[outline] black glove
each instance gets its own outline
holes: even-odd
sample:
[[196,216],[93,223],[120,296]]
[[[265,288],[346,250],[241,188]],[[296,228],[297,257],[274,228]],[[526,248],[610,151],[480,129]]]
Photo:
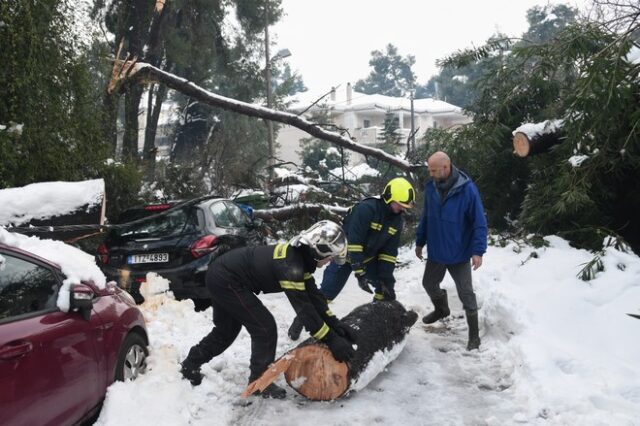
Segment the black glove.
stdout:
[[369,279],[364,277],[366,276],[363,275],[359,275],[358,277],[357,275],[358,284],[361,289],[369,293],[373,293],[373,292],[370,287],[374,287],[373,282]]
[[336,321],[329,327],[332,329],[341,337],[347,340],[352,343],[355,343],[357,338],[354,330],[348,325],[336,319]]
[[345,338],[341,337],[334,331],[330,330],[325,340],[335,359],[344,362],[349,360],[355,355],[355,351],[349,342]]

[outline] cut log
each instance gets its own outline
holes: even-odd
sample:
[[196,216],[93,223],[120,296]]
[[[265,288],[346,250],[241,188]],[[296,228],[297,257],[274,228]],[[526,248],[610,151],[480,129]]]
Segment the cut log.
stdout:
[[520,157],[525,157],[546,152],[553,146],[561,143],[564,138],[564,133],[561,128],[562,122],[559,120],[549,120],[544,122],[535,124],[529,123],[522,125],[513,132],[513,141],[514,153]]
[[362,389],[383,370],[386,365],[398,356],[404,345],[407,333],[419,316],[414,312],[406,310],[400,302],[374,302],[357,307],[341,321],[353,328],[357,335],[356,351],[354,356],[348,363],[336,361],[326,345],[312,338],[307,339],[273,363],[262,376],[248,386],[241,396],[246,397],[257,391],[263,390],[283,372],[288,384],[302,395],[311,400],[322,401],[334,400],[351,391]]

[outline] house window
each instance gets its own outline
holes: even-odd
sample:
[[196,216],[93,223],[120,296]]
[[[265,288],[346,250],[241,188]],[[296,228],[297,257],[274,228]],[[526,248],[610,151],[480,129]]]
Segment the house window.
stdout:
[[363,126],[364,128],[368,128],[371,127],[371,121],[367,119],[364,119],[363,122]]

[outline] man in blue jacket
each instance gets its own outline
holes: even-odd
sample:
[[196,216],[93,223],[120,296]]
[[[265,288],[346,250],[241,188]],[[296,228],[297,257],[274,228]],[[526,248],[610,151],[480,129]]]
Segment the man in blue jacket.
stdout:
[[[394,288],[395,283],[394,272],[400,239],[404,221],[402,214],[405,210],[413,207],[415,200],[415,190],[409,181],[401,176],[388,181],[380,197],[368,197],[351,208],[344,220],[343,227],[348,240],[348,261],[342,265],[332,261],[324,272],[320,292],[330,301],[336,298],[343,288],[352,272],[355,274],[360,288],[374,295],[374,301],[395,300],[396,296]],[[293,340],[297,340],[302,330],[302,323],[297,317],[289,328],[288,335]]]
[[451,164],[450,158],[444,152],[438,151],[428,158],[429,173],[432,179],[426,184],[423,216],[416,232],[416,256],[422,260],[423,246],[427,243],[427,261],[423,278],[423,285],[434,306],[434,311],[424,317],[422,322],[430,324],[450,314],[446,291],[439,287],[447,270],[454,280],[457,292],[466,314],[469,331],[467,350],[477,349],[480,345],[476,296],[472,284],[471,265],[475,271],[482,265],[482,257],[487,247],[487,224],[478,189],[468,176]]

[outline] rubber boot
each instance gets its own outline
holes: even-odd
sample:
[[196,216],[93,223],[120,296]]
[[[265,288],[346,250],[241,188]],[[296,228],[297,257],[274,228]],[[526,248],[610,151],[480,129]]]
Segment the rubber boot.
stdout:
[[478,349],[481,343],[481,340],[479,336],[478,315],[477,311],[471,313],[467,312],[466,316],[469,330],[469,338],[467,346],[467,351]]
[[288,330],[288,336],[289,336],[291,340],[295,341],[299,339],[301,333],[303,328],[303,324],[301,320],[296,316],[293,321]]
[[274,383],[273,382],[262,391],[259,391],[254,394],[259,395],[264,398],[284,399],[286,396],[286,390],[279,386]]
[[440,319],[444,318],[450,315],[450,310],[448,306],[448,302],[447,293],[444,289],[444,295],[437,299],[431,299],[434,306],[434,311],[423,317],[422,321],[426,324],[431,324],[435,322]]
[[[269,384],[264,390],[255,392],[254,395],[258,395],[264,398],[284,399],[286,396],[286,390],[279,386],[274,383]],[[261,377],[262,374],[251,372],[248,383],[250,384]]]

